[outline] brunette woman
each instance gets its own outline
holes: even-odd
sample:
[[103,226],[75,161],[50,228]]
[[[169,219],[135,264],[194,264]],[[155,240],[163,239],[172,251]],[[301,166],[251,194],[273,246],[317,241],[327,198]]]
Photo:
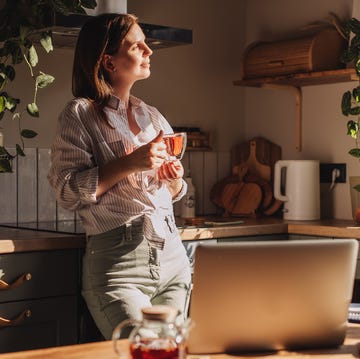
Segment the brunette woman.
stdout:
[[52,164],[48,178],[55,191],[59,203],[63,208],[78,212],[87,236],[86,252],[83,259],[83,273],[82,292],[88,307],[98,327],[106,339],[110,339],[113,330],[118,323],[127,318],[140,319],[142,307],[158,304],[172,305],[180,311],[179,321],[186,316],[191,278],[189,262],[175,223],[173,211],[173,202],[179,200],[186,191],[186,185],[182,179],[184,171],[180,161],[166,162],[166,147],[162,140],[163,133],[172,133],[170,125],[158,110],[130,94],[132,87],[136,81],[150,77],[150,58],[152,54],[135,16],[126,14],[103,14],[93,18],[84,25],[79,34],[74,58],[72,87],[74,98],[66,106],[60,115],[57,134],[52,147]]

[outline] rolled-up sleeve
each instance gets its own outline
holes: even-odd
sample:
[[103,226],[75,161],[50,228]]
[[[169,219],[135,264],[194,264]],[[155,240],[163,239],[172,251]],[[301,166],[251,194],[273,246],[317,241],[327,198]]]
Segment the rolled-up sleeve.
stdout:
[[58,128],[56,137],[51,149],[51,167],[48,176],[48,180],[55,191],[56,197],[59,203],[63,208],[71,210],[77,210],[83,207],[96,202],[96,191],[98,183],[98,168],[93,158],[92,150],[92,141],[83,124],[80,120],[75,107],[68,106],[62,113],[59,118]]

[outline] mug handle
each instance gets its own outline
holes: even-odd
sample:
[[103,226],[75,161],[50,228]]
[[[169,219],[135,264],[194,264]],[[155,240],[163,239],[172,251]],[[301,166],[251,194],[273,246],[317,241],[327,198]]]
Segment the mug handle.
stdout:
[[124,353],[126,352],[121,350],[121,346],[119,345],[119,341],[121,334],[122,330],[126,327],[131,326],[129,325],[135,326],[133,325],[139,324],[139,321],[131,319],[127,319],[116,326],[112,334],[112,338],[114,350],[120,359],[128,359],[129,355]]

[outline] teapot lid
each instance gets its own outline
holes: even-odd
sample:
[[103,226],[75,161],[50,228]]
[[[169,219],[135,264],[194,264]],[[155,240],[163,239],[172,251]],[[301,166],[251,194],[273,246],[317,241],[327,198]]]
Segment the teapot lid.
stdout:
[[170,306],[164,305],[154,305],[154,306],[142,308],[142,312],[143,316],[144,319],[151,320],[169,322],[174,322],[179,312],[176,308]]

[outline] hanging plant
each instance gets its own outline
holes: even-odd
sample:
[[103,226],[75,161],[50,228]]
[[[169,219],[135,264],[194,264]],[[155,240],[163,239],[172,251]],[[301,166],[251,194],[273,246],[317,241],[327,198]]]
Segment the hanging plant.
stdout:
[[[354,140],[355,146],[349,150],[349,154],[354,157],[360,159],[360,21],[354,18],[352,18],[344,23],[344,30],[349,42],[349,46],[342,56],[342,62],[346,64],[351,64],[357,75],[359,80],[357,84],[353,89],[345,92],[342,97],[341,107],[343,115],[350,118],[347,122],[347,135],[351,136]],[[360,193],[360,184],[353,188]]]
[[[97,5],[96,0],[7,0],[2,2],[0,13],[0,122],[9,117],[13,120],[18,122],[19,141],[16,145],[16,153],[11,154],[0,142],[0,172],[12,172],[12,160],[18,156],[25,156],[25,140],[36,137],[37,133],[29,128],[23,127],[25,117],[38,118],[40,114],[37,102],[38,91],[50,85],[55,79],[52,75],[45,73],[38,68],[39,62],[39,54],[35,44],[40,43],[42,50],[47,54],[53,51],[52,38],[52,33],[48,26],[49,22],[57,14],[68,15],[72,13],[85,14],[85,8],[94,9]],[[8,84],[16,80],[16,66],[24,62],[27,66],[34,90],[32,101],[24,104],[19,97],[7,90]]]

